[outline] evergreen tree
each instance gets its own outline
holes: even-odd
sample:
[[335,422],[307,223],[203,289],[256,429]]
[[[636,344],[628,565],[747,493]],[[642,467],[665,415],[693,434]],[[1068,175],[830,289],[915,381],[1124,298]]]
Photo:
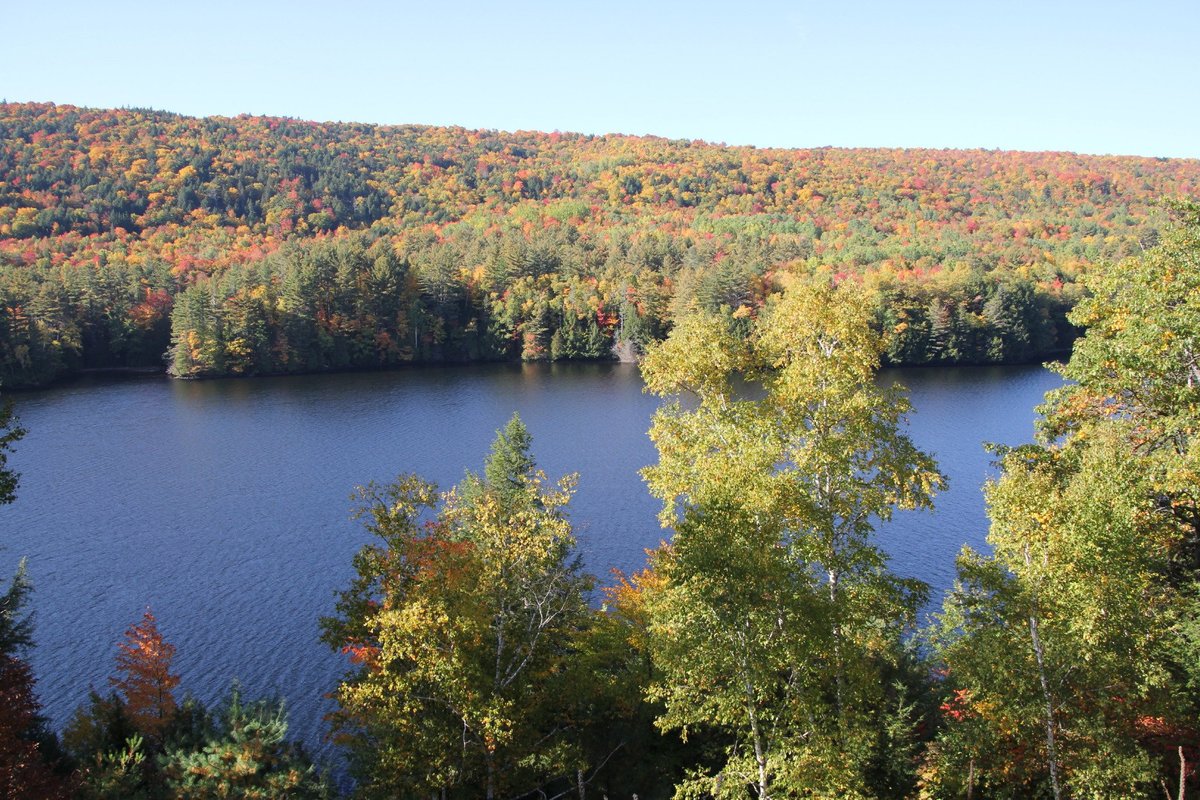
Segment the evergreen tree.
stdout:
[[531,454],[532,438],[518,414],[514,414],[502,431],[498,431],[484,466],[483,482],[473,476],[468,477],[468,486],[484,493],[490,490],[506,501],[516,501],[536,475],[536,465]]
[[0,796],[14,800],[50,800],[69,797],[69,784],[56,774],[49,763],[57,754],[57,743],[48,729],[35,693],[35,680],[25,657],[33,644],[31,615],[25,610],[32,587],[25,575],[25,565],[22,561],[5,594],[0,595],[0,721]]
[[565,679],[573,643],[586,622],[586,580],[578,573],[572,533],[563,512],[574,485],[573,475],[550,487],[530,457],[528,433],[516,416],[495,441],[482,477],[469,474],[460,490],[447,493],[437,520],[421,525],[422,510],[434,507],[434,487],[408,476],[385,488],[369,487],[360,493],[371,530],[383,544],[367,546],[356,559],[357,578],[338,603],[339,617],[323,621],[326,641],[348,654],[357,668],[341,682],[335,726],[349,750],[364,798],[443,793],[455,797],[516,797],[575,773],[580,757],[571,740]]
[[326,800],[333,797],[332,789],[300,748],[286,740],[287,727],[286,714],[281,701],[262,700],[248,703],[243,700],[240,687],[235,684],[217,716],[215,730],[198,746],[171,746],[158,758],[168,795],[177,800],[276,800],[282,798],[297,800]]
[[25,561],[21,560],[6,592],[0,596],[0,654],[15,657],[21,656],[33,646],[32,629],[32,612],[25,611],[33,587],[27,578]]

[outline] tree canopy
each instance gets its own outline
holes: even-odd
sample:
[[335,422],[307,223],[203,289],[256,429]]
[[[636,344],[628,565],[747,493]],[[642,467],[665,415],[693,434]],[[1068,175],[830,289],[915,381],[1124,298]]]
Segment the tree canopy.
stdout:
[[1079,295],[1076,280],[1103,261],[1120,259],[1156,242],[1166,217],[1154,203],[1159,196],[1196,197],[1200,169],[1194,161],[1047,153],[898,149],[759,149],[640,137],[323,123],[256,117],[196,119],[164,112],[0,103],[0,378],[9,386],[41,384],[84,367],[161,367],[165,351],[176,375],[255,374],[392,366],[409,361],[604,358],[659,340],[689,308],[758,311],[783,274],[821,269],[868,283],[892,363],[1000,363],[1035,360],[1066,349],[1075,332],[1063,316]]
[[575,641],[586,625],[588,580],[579,572],[571,529],[563,513],[574,486],[574,475],[549,485],[530,454],[531,437],[516,415],[496,438],[481,475],[469,474],[460,487],[445,494],[437,517],[421,523],[421,513],[435,506],[436,489],[415,476],[403,476],[387,487],[369,487],[359,492],[369,529],[382,543],[365,546],[356,559],[357,577],[338,603],[339,616],[325,621],[325,640],[348,655],[354,667],[339,688],[335,727],[348,744],[362,797],[440,794],[457,797],[519,797],[575,773],[584,763],[573,741],[567,677]]
[[908,406],[900,388],[881,389],[874,381],[882,347],[857,284],[795,283],[770,301],[744,337],[732,333],[732,320],[701,314],[681,320],[664,343],[649,352],[642,367],[648,390],[664,396],[687,396],[657,411],[649,434],[659,450],[659,463],[643,471],[652,493],[664,500],[663,523],[675,525],[674,538],[652,561],[660,580],[646,599],[652,652],[659,674],[649,693],[666,704],[658,723],[665,729],[717,728],[728,738],[727,760],[712,772],[698,770],[685,795],[727,797],[803,794],[822,797],[867,795],[870,765],[887,756],[878,736],[889,700],[886,666],[902,660],[901,635],[913,622],[925,588],[891,574],[871,532],[898,507],[927,507],[943,480],[931,459],[917,449],[899,427]]
[[1141,795],[1178,782],[1180,798],[1196,757],[1194,625],[1196,618],[1196,436],[1200,397],[1194,355],[1200,324],[1195,289],[1200,261],[1200,218],[1194,205],[1177,208],[1177,224],[1155,248],[1089,278],[1090,295],[1071,316],[1088,330],[1061,371],[1070,382],[1048,395],[1039,444],[999,451],[1002,474],[988,489],[991,555],[965,551],[959,563],[960,585],[948,596],[936,639],[952,693],[926,778],[931,791],[948,796],[977,789],[996,794],[1070,796]]

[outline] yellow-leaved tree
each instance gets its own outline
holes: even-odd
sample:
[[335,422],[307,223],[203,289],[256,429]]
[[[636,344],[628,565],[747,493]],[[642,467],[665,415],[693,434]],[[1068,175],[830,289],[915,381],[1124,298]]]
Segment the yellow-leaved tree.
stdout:
[[1200,420],[1200,206],[1175,205],[1175,223],[1155,248],[1088,276],[1089,296],[1072,312],[1071,321],[1087,330],[1060,371],[1069,382],[1047,395],[1038,444],[1000,450],[1002,475],[988,486],[991,554],[965,549],[959,560],[959,583],[947,598],[933,642],[948,674],[944,724],[922,770],[925,796],[1118,797],[1160,795],[1183,798],[1198,755],[1200,695]]
[[366,546],[355,559],[357,577],[338,602],[338,617],[324,620],[325,640],[349,655],[355,666],[338,688],[335,729],[348,748],[363,797],[430,796],[495,798],[525,796],[556,780],[575,780],[582,759],[570,735],[568,670],[575,640],[589,620],[585,596],[590,584],[581,574],[574,553],[574,537],[564,511],[575,484],[573,475],[550,485],[529,456],[529,432],[516,416],[497,437],[482,476],[472,475],[446,495],[435,518],[421,520],[438,502],[435,487],[411,475],[383,488],[369,487],[360,493],[369,530],[382,541]]
[[675,526],[675,537],[652,561],[660,580],[648,594],[651,649],[659,673],[650,695],[666,705],[658,724],[665,729],[717,731],[727,744],[725,761],[679,787],[679,795],[728,797],[794,795],[841,797],[867,795],[868,772],[885,773],[891,783],[912,783],[906,765],[913,724],[910,705],[887,678],[902,661],[902,636],[925,594],[923,585],[891,575],[872,532],[898,508],[927,507],[943,480],[932,460],[901,431],[908,404],[900,387],[882,388],[875,381],[882,343],[871,327],[871,306],[858,286],[815,280],[795,283],[769,301],[745,337],[733,334],[730,319],[702,313],[680,320],[666,342],[648,352],[642,367],[648,391],[677,400],[657,411],[649,434],[659,451],[659,463],[643,471],[652,493],[664,500],[662,523]]

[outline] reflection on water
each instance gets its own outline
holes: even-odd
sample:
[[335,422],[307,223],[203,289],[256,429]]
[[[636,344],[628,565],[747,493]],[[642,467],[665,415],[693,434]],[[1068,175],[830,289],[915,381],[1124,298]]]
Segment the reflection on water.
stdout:
[[[17,410],[29,433],[10,462],[23,474],[16,504],[0,509],[0,576],[11,573],[19,556],[28,556],[35,592],[37,646],[33,658],[40,696],[57,726],[86,698],[88,684],[106,691],[116,642],[147,605],[153,606],[164,634],[175,644],[183,685],[207,701],[215,700],[236,676],[253,694],[281,693],[288,699],[294,733],[321,750],[321,717],[343,664],[317,641],[317,618],[331,611],[334,592],[349,581],[351,556],[367,538],[350,516],[353,486],[411,471],[449,487],[480,465],[496,431],[517,410],[531,430],[538,463],[552,479],[568,472],[581,473],[572,512],[586,566],[604,580],[611,568],[638,569],[645,550],[665,535],[656,524],[657,502],[650,498],[636,472],[656,457],[645,434],[657,400],[643,393],[635,366],[620,364],[507,364],[413,369],[393,372],[193,382],[156,378],[90,379],[61,388],[16,396]],[[953,556],[964,543],[982,545],[985,523],[980,485],[990,472],[982,441],[1017,443],[1032,437],[1033,407],[1059,379],[1038,367],[887,370],[880,380],[901,379],[912,392],[911,433],[919,445],[935,453],[952,486],[938,498],[936,513],[904,513],[879,533],[897,572],[929,581],[937,597],[953,578]]]

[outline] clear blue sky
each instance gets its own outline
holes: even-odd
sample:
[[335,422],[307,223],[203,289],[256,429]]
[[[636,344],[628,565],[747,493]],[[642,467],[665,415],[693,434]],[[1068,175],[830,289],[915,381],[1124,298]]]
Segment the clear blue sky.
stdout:
[[5,50],[0,67],[0,98],[105,107],[151,107],[195,115],[272,114],[319,120],[463,125],[469,127],[631,133],[764,146],[890,146],[967,147],[1200,157],[1200,0],[1064,1],[993,0],[842,2],[732,2],[629,0],[529,2],[253,2],[89,2],[7,2],[3,11]]

